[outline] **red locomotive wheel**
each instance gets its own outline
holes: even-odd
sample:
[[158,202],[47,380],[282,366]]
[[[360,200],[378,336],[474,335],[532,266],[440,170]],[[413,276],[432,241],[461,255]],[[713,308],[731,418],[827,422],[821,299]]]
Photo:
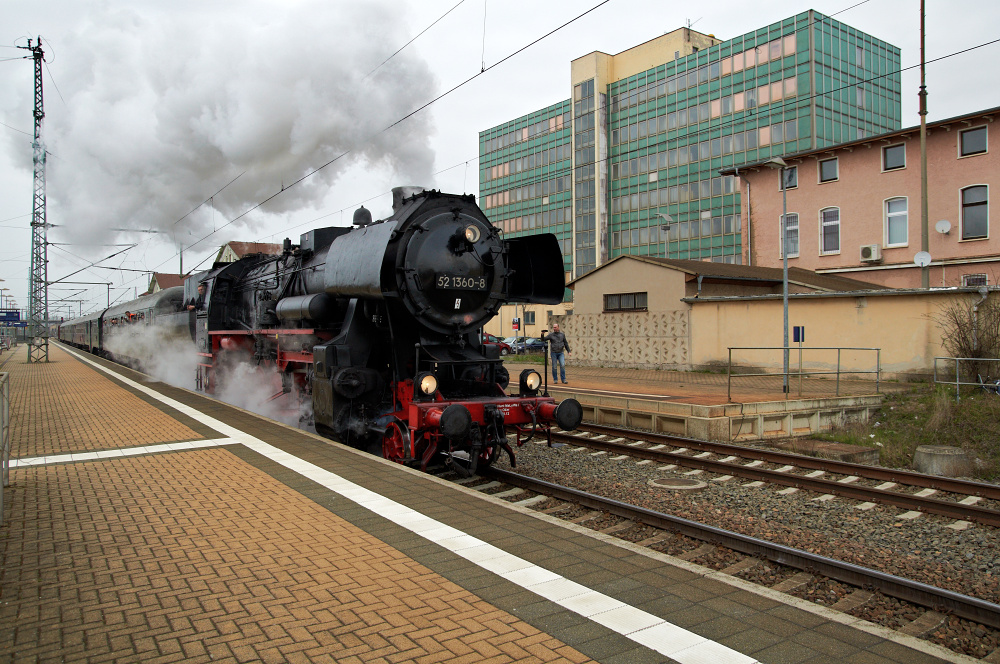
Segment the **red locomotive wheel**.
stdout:
[[383,458],[399,463],[403,463],[407,456],[410,444],[410,435],[408,427],[404,424],[397,420],[389,423],[383,436]]

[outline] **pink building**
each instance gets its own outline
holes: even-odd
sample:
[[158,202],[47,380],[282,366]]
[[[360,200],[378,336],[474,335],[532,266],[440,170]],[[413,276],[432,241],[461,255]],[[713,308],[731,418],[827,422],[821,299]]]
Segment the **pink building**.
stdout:
[[[921,247],[920,126],[786,156],[789,265],[822,273],[833,273],[894,288],[920,288],[922,270],[913,262]],[[928,124],[927,137],[930,286],[971,286],[1000,283],[1000,217],[990,199],[1000,191],[1000,139],[994,121],[1000,114],[1000,107]],[[744,229],[742,252],[747,265],[782,267],[781,240],[782,195],[778,170],[763,162],[725,171],[740,176]]]

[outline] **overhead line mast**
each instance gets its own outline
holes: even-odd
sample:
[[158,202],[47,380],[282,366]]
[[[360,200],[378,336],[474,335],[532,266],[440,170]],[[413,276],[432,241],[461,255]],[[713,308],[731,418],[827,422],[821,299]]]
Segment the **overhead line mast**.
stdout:
[[43,53],[40,35],[35,46],[29,38],[27,47],[20,47],[30,51],[34,61],[34,109],[33,158],[34,172],[33,185],[32,246],[29,288],[29,303],[28,314],[31,339],[29,343],[28,362],[48,362],[48,335],[47,260],[47,236],[45,182],[45,165],[46,153],[41,137],[42,120],[44,116],[42,76]]

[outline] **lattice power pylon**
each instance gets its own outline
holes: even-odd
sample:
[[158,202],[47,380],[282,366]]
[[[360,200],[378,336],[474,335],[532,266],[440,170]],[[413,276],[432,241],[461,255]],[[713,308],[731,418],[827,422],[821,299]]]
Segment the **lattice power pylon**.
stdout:
[[28,362],[48,362],[48,335],[47,260],[47,235],[45,181],[45,162],[46,154],[41,135],[42,121],[44,117],[42,75],[43,52],[40,36],[34,46],[29,38],[26,49],[31,52],[34,62],[34,116],[33,155],[34,174],[33,185],[32,245],[29,292],[28,324],[31,338],[29,342]]

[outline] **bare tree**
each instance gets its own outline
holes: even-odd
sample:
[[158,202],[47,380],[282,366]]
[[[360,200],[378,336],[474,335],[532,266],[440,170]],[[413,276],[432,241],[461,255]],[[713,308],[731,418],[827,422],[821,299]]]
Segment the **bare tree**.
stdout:
[[[989,291],[984,287],[980,292],[967,299],[956,300],[941,310],[934,318],[942,332],[942,343],[945,350],[954,358],[993,359],[1000,358],[1000,292]],[[962,363],[963,373],[962,380],[975,380],[977,374],[986,375],[1000,373],[1000,364],[993,362],[973,362]]]

